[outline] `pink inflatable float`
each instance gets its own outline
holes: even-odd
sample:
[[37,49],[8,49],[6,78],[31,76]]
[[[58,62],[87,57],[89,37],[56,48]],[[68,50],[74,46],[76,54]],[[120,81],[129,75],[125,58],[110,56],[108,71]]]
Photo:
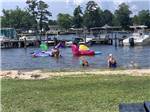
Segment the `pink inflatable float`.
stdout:
[[76,44],[72,44],[72,47],[71,45],[73,55],[77,56],[86,55],[90,56],[95,55],[95,52],[92,50],[80,50],[78,46]]

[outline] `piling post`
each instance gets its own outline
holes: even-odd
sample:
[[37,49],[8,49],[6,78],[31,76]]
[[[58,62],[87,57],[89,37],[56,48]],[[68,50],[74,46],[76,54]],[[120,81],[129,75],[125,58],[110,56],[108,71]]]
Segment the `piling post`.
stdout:
[[113,40],[111,39],[109,39],[109,45],[112,45],[113,44]]
[[108,44],[113,45],[113,32],[111,32],[111,38],[109,38],[110,43]]
[[21,48],[21,41],[18,41],[18,47]]
[[24,40],[24,48],[26,48],[26,42],[27,42],[25,37]]
[[123,46],[123,39],[119,39],[119,46]]
[[115,33],[115,47],[117,47],[117,35]]

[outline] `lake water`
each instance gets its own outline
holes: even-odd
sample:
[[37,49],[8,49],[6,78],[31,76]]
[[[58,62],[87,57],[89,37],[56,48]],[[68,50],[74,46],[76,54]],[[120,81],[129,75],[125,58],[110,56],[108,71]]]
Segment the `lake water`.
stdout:
[[[60,49],[62,56],[62,57],[58,59],[51,57],[44,57],[32,58],[31,53],[32,52],[36,50],[38,50],[38,48],[26,48],[28,49],[21,48],[17,48],[15,49],[2,49],[1,52],[1,69],[4,70],[13,69],[17,70],[24,69],[47,69],[51,70],[68,69],[77,69],[82,68],[80,64],[80,59],[79,57],[75,57],[72,55],[71,48],[64,48]],[[86,57],[86,58],[89,62],[90,65],[89,68],[106,68],[107,66],[107,59],[106,59],[109,53],[112,53],[116,59],[119,67],[124,68],[128,68],[131,61],[132,61],[140,68],[150,68],[150,46],[146,46],[142,47],[143,46],[132,47],[134,48],[128,47],[119,47],[115,48],[114,46],[104,45],[95,45],[90,47],[90,49],[97,51],[101,51],[102,53],[101,55],[97,55],[89,57]]]

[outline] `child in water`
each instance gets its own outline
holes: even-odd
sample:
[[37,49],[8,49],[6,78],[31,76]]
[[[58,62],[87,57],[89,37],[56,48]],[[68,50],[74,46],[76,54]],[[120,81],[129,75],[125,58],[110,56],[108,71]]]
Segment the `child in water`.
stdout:
[[116,68],[117,66],[116,60],[115,59],[112,54],[109,54],[107,61],[109,69],[110,68]]
[[83,57],[81,57],[81,64],[84,68],[84,66],[89,66],[89,64],[87,60]]

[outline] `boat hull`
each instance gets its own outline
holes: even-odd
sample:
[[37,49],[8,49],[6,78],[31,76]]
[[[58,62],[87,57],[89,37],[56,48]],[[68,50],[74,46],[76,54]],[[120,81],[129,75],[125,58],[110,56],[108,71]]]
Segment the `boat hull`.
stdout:
[[[134,45],[136,46],[149,45],[150,45],[150,36],[140,41],[138,41],[134,40]],[[123,41],[123,45],[126,46],[130,46],[129,38],[128,38],[124,40]]]

